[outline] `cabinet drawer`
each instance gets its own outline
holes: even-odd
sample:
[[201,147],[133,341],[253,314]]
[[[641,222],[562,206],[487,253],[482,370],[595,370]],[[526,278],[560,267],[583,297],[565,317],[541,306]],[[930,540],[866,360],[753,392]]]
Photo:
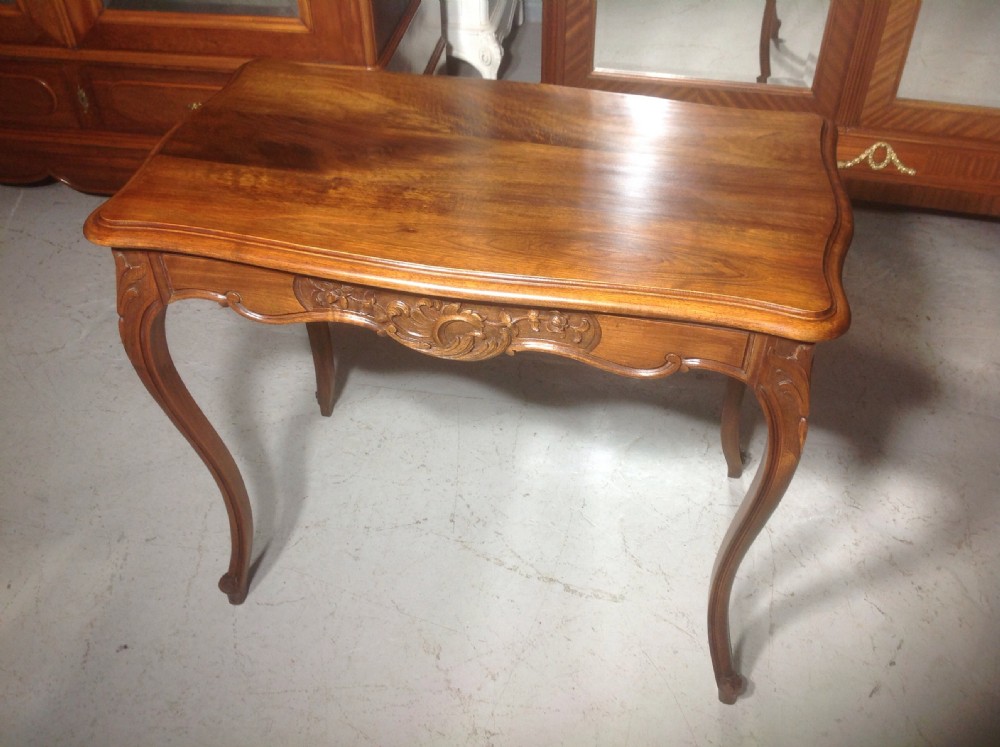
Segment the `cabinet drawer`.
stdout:
[[93,98],[94,126],[107,130],[159,135],[165,133],[191,110],[197,108],[228,81],[230,75],[226,73],[88,67],[81,73]]
[[80,127],[75,100],[76,89],[69,83],[62,67],[54,64],[0,60],[0,124],[52,128]]

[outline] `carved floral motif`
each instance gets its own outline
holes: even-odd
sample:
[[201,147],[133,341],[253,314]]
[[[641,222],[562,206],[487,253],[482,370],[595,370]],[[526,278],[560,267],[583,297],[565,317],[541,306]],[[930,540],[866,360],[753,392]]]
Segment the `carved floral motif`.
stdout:
[[792,413],[795,420],[795,431],[798,437],[800,451],[804,445],[808,427],[809,401],[809,380],[812,362],[813,345],[801,343],[776,337],[769,354],[776,359],[771,376],[775,393],[787,401],[783,410]]
[[437,357],[473,361],[484,360],[515,349],[536,348],[570,349],[585,352],[592,350],[600,340],[600,327],[595,317],[589,314],[476,304],[381,290],[298,276],[293,284],[296,297],[307,311],[328,310],[341,320],[362,324],[411,348]]
[[118,280],[117,287],[117,310],[120,318],[124,317],[129,305],[136,302],[142,295],[144,291],[144,284],[152,280],[147,276],[149,266],[145,254],[132,254],[121,251],[114,251],[113,255],[115,260]]

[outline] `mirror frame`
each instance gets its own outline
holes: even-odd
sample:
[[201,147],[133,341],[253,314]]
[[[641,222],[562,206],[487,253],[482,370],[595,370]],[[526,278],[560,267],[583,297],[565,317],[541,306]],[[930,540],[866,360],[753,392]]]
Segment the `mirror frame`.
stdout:
[[1000,109],[973,104],[946,103],[929,100],[900,97],[898,91],[907,62],[913,33],[916,27],[922,0],[891,0],[888,9],[868,92],[858,122],[864,128],[895,130],[932,135],[948,133],[950,137],[1000,141]]
[[542,82],[562,85],[645,94],[686,101],[751,108],[810,111],[836,119],[842,106],[841,95],[855,55],[859,28],[873,8],[863,0],[831,0],[812,87],[803,88],[664,76],[594,69],[594,51],[598,0],[545,0],[543,8],[543,41]]

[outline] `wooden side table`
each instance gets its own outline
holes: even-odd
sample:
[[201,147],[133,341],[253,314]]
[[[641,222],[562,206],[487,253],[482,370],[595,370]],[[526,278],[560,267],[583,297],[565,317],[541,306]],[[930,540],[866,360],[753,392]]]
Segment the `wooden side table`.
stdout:
[[115,250],[121,340],[142,381],[210,468],[226,501],[232,532],[232,560],[219,585],[235,605],[247,597],[253,529],[247,493],[235,460],[181,382],[166,346],[165,314],[168,304],[188,298],[210,298],[250,319],[268,323],[306,323],[314,354],[321,412],[328,415],[333,405],[333,322],[359,325],[429,355],[469,361],[528,350],[560,355],[621,375],[652,379],[691,369],[709,369],[731,377],[723,414],[723,449],[731,476],[741,473],[738,410],[744,387],[752,389],[768,424],[767,447],[754,480],[722,543],[711,579],[708,612],[709,643],[721,700],[731,704],[746,687],[731,654],[728,607],[733,578],[744,555],[783,495],[796,468],[805,440],[814,344],[842,334],[850,317],[839,274],[851,234],[851,212],[836,171],[833,127],[814,115],[715,108],[642,97],[540,85],[406,76],[260,61],[247,66],[229,86],[170,134],[126,187],[89,217],[86,236]]

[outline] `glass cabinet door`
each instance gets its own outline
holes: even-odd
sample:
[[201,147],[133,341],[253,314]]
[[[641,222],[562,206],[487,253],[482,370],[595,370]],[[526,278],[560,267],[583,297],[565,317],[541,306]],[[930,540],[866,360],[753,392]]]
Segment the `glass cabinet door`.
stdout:
[[[242,58],[265,57],[330,62],[353,65],[374,66],[378,63],[381,39],[387,39],[403,18],[421,0],[102,0],[95,6],[100,12],[81,47],[127,51]],[[379,33],[381,24],[389,28],[389,33]]]
[[[775,85],[811,88],[831,0],[782,0],[770,3],[758,0],[597,0],[593,67],[598,71],[745,83],[764,82]],[[762,70],[764,60],[769,63],[769,70]],[[770,12],[773,24],[767,27]]]
[[114,10],[131,10],[228,15],[240,15],[282,17],[298,17],[298,0],[103,0],[104,8]]
[[812,111],[834,119],[841,104],[841,93],[850,70],[852,45],[875,0],[548,0],[542,5],[547,29],[543,37],[542,82],[653,95],[696,102],[751,108]]
[[[1000,48],[997,44],[997,30],[1000,25],[1000,5],[973,0],[938,1],[890,0],[885,27],[875,61],[859,124],[864,128],[981,140],[995,144],[1000,134],[1000,93],[996,81],[1000,57]],[[984,174],[992,167],[983,167]]]
[[1000,3],[977,0],[938,0],[921,4],[897,94],[897,98],[987,107],[1000,107],[1000,87],[997,83],[997,73],[1000,69]]

